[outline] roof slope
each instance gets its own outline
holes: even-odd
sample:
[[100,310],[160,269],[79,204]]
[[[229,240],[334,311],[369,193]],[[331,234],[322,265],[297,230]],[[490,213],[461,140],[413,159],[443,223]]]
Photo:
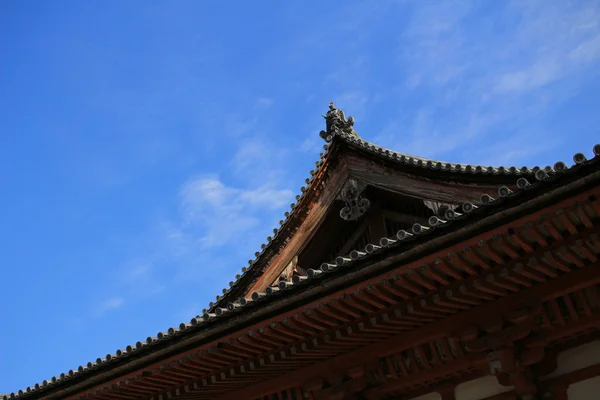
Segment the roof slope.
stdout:
[[[310,204],[318,199],[323,192],[322,187],[328,184],[329,174],[336,160],[344,151],[353,150],[365,157],[387,164],[392,168],[414,175],[431,179],[464,183],[481,183],[492,184],[498,187],[502,185],[514,185],[516,177],[532,177],[541,167],[487,166],[452,163],[408,155],[381,147],[362,139],[354,129],[354,117],[345,118],[343,111],[336,109],[333,103],[329,104],[330,109],[325,117],[327,130],[321,131],[320,135],[328,144],[324,145],[325,152],[320,154],[314,170],[310,171],[310,176],[306,180],[307,186],[300,187],[300,194],[296,196],[296,203],[290,204],[290,211],[285,212],[284,219],[280,221],[280,227],[273,230],[273,236],[267,237],[265,244],[261,245],[261,251],[255,253],[255,259],[247,261],[249,266],[242,268],[241,274],[236,275],[235,280],[230,282],[230,287],[223,289],[223,294],[216,297],[216,301],[209,305],[210,312],[219,307],[225,307],[227,303],[243,295],[265,271],[274,257],[296,232],[304,217],[308,213]],[[549,174],[566,169],[565,163],[559,162],[552,167],[545,167],[545,172]]]
[[[410,157],[378,147],[359,138],[352,128],[353,119],[346,120],[342,115],[341,119],[346,125],[340,127],[339,120],[327,120],[330,133],[324,137],[330,142],[308,181],[308,186],[303,188],[291,212],[287,212],[281,226],[256,255],[256,259],[223,291],[226,296],[217,296],[217,304],[211,304],[209,310],[176,328],[172,328],[122,349],[35,385],[3,397],[4,399],[17,398],[37,398],[70,387],[77,391],[92,377],[119,367],[119,374],[124,373],[148,358],[147,365],[159,352],[163,355],[176,350],[173,345],[194,338],[198,340],[210,340],[216,327],[230,323],[237,324],[236,318],[243,314],[256,313],[270,309],[270,304],[279,305],[284,298],[292,301],[295,295],[322,282],[356,270],[391,254],[401,254],[441,236],[450,234],[458,228],[468,226],[489,216],[511,207],[517,207],[524,202],[545,194],[549,191],[593,175],[597,177],[600,165],[600,145],[594,146],[595,159],[589,160],[580,152],[574,156],[575,166],[568,168],[560,161],[553,167],[529,169],[479,167],[463,168],[453,164],[447,169],[444,164],[432,160]],[[496,200],[486,193],[482,196],[478,206],[471,203],[464,203],[460,210],[449,212],[444,220],[433,216],[427,225],[415,224],[410,231],[399,231],[395,237],[384,238],[378,243],[368,244],[364,250],[355,250],[347,255],[341,255],[334,260],[327,260],[320,266],[308,270],[306,275],[296,276],[290,282],[280,282],[279,286],[264,293],[253,293],[251,298],[239,298],[234,295],[260,274],[266,258],[272,255],[271,247],[282,246],[295,231],[289,227],[299,223],[297,219],[308,196],[318,196],[315,186],[326,179],[329,160],[345,145],[365,151],[378,157],[407,165],[411,169],[443,170],[453,174],[489,174],[509,177],[514,184],[515,192],[507,186],[500,186]]]

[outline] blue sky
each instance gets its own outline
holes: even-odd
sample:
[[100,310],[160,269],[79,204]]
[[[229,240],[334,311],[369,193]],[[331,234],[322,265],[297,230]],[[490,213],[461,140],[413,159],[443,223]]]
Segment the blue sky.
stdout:
[[589,155],[594,144],[599,141],[600,45],[600,1],[311,1],[294,2],[256,1],[201,2],[197,1],[41,1],[34,3],[13,0],[0,3],[0,277],[4,302],[0,314],[4,326],[0,348],[0,392],[17,391],[195,317],[221,291],[260,246],[294,198],[322,148],[323,113],[331,100],[356,119],[356,130],[366,139],[406,153],[450,161],[487,164],[548,165],[582,151]]

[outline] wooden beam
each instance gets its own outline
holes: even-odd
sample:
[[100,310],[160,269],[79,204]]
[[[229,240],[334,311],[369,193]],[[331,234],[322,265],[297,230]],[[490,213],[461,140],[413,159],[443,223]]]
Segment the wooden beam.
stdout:
[[[342,247],[338,254],[346,256],[350,251],[354,250],[353,247],[354,243],[358,240],[368,227],[368,223],[366,220],[362,222]],[[362,250],[361,248],[356,250]]]
[[565,384],[563,382],[551,385],[550,386],[549,390],[552,395],[551,400],[568,400],[568,396],[567,392],[568,386]]
[[441,400],[456,400],[455,391],[455,386],[453,385],[451,386],[447,386],[437,391],[441,398]]
[[576,383],[600,376],[600,363],[579,369],[557,377],[542,381],[542,384],[549,386],[558,382],[561,382],[569,386]]
[[365,391],[364,394],[367,399],[380,399],[387,393],[401,391],[420,384],[424,382],[428,382],[433,381],[437,378],[459,373],[474,367],[479,369],[487,367],[487,360],[484,354],[469,354],[454,362],[431,370],[424,370],[414,374],[409,375],[404,378]]
[[339,246],[339,240],[338,235],[340,231],[346,231],[351,223],[340,218],[339,211],[343,206],[343,202],[335,200],[329,213],[326,217],[321,227],[306,246],[305,245],[299,254],[299,264],[305,271],[310,268],[318,268],[319,265],[326,260],[331,251],[332,246]]
[[346,157],[349,175],[360,181],[377,187],[413,197],[449,203],[465,202],[480,203],[480,197],[483,192],[495,196],[498,188],[502,184],[492,185],[461,184],[446,182],[442,182],[411,175],[383,165],[378,163],[374,163],[355,153],[348,153]]
[[348,178],[346,167],[343,158],[340,158],[336,166],[324,184],[323,192],[309,211],[307,216],[298,229],[292,236],[281,252],[276,256],[260,278],[252,285],[245,295],[246,297],[253,292],[258,291],[262,291],[276,279],[290,262],[308,243],[322,224],[328,212],[340,191]]
[[306,381],[323,374],[330,374],[356,365],[363,364],[376,358],[388,356],[436,339],[444,332],[450,332],[458,326],[468,325],[477,320],[484,319],[490,315],[505,314],[523,306],[527,306],[552,299],[570,292],[600,283],[600,261],[568,274],[530,288],[525,291],[506,296],[496,301],[460,313],[430,324],[358,349],[307,367],[301,368],[272,380],[266,380],[241,392],[233,392],[218,398],[221,400],[231,400],[258,397],[272,391],[276,388]]
[[589,316],[583,317],[576,321],[567,324],[563,326],[557,327],[549,332],[542,332],[533,335],[527,339],[527,346],[543,346],[550,342],[574,335],[580,332],[584,332],[590,329],[595,328],[600,329],[600,313],[596,313]]
[[[549,391],[554,395],[549,399],[566,400],[566,397],[560,397],[566,395],[566,390],[570,385],[600,376],[600,363],[599,363],[552,378],[540,381],[539,384],[542,392]],[[481,400],[494,400],[517,399],[517,394],[514,390],[500,394],[488,397]]]
[[366,219],[367,220],[370,238],[371,243],[378,243],[380,239],[387,236],[387,231],[384,217],[382,214],[382,209],[380,203],[376,201],[372,201],[371,206],[367,214]]
[[382,209],[382,215],[387,218],[397,222],[406,224],[411,225],[415,223],[419,223],[424,224],[427,222],[427,219],[422,217],[417,216],[398,212],[386,209]]

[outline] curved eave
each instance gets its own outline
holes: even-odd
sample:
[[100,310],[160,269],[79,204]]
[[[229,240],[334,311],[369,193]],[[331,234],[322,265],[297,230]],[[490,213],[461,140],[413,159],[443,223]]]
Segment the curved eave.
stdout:
[[310,270],[307,275],[290,282],[282,282],[279,289],[269,294],[261,294],[242,305],[239,301],[231,303],[234,307],[213,307],[214,313],[206,313],[201,317],[194,318],[188,323],[183,323],[177,328],[170,328],[154,337],[150,337],[145,341],[108,355],[86,365],[54,377],[50,380],[5,396],[4,400],[15,398],[31,399],[62,391],[73,385],[84,385],[89,377],[119,368],[120,375],[122,369],[140,368],[140,364],[127,367],[130,362],[141,362],[146,365],[157,360],[152,356],[156,350],[162,350],[164,356],[171,345],[180,341],[188,341],[201,335],[199,339],[202,343],[218,340],[219,332],[215,332],[216,338],[210,333],[224,323],[232,323],[231,329],[235,329],[236,319],[246,314],[253,318],[260,318],[263,313],[275,312],[275,306],[288,307],[303,291],[323,289],[325,282],[332,282],[337,276],[360,272],[368,266],[384,259],[392,254],[396,257],[406,253],[429,251],[432,240],[441,239],[458,231],[463,235],[467,234],[467,227],[484,222],[488,217],[493,218],[509,209],[519,208],[524,203],[552,193],[552,191],[566,184],[584,181],[591,175],[596,179],[600,162],[600,145],[595,145],[594,150],[595,158],[587,161],[583,153],[574,155],[575,165],[553,175],[548,174],[543,170],[535,173],[535,181],[522,177],[516,183],[517,191],[512,191],[505,187],[500,187],[498,201],[481,201],[484,206],[476,208],[471,204],[463,204],[461,212],[448,221],[430,220],[429,225],[416,225],[408,235],[398,235],[392,238],[383,238],[380,243],[368,245],[365,251],[354,251],[348,255],[343,255],[330,262],[326,262],[318,269]]
[[334,136],[332,142],[340,141],[345,143],[355,150],[413,175],[440,180],[448,180],[465,183],[509,184],[514,182],[515,177],[534,177],[537,171],[542,169],[549,175],[563,171],[567,168],[564,162],[558,161],[553,166],[539,167],[491,166],[454,163],[414,156],[381,147],[367,141],[355,135],[344,133],[339,133]]

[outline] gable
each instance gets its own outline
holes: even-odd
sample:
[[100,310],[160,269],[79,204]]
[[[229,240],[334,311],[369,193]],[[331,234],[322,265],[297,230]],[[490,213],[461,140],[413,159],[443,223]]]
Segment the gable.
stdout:
[[[355,250],[363,252],[368,243],[378,243],[383,237],[394,237],[401,230],[410,231],[414,224],[426,225],[432,216],[443,216],[446,211],[457,207],[470,197],[471,187],[460,187],[450,186],[451,192],[440,183],[432,182],[420,182],[414,177],[404,176],[405,186],[411,190],[398,190],[396,186],[387,187],[378,183],[370,182],[357,182],[353,177],[347,177],[343,185],[335,188],[324,187],[322,191],[330,193],[325,200],[331,200],[327,207],[316,207],[310,210],[308,216],[286,248],[282,252],[264,272],[262,276],[245,292],[245,297],[251,297],[254,292],[265,292],[270,287],[276,287],[280,281],[292,281],[295,275],[306,275],[309,269],[318,269],[322,262],[333,262],[341,254],[348,254]],[[342,163],[347,166],[346,154],[341,154]],[[420,185],[429,185],[429,191],[422,190]],[[462,193],[460,197],[453,192]]]
[[[507,191],[515,190],[516,176],[533,176],[537,169],[506,167],[494,167],[449,163],[415,157],[385,149],[363,140],[354,129],[354,120],[330,104],[330,110],[325,117],[328,129],[320,134],[328,143],[307,183],[283,221],[282,225],[261,249],[230,285],[229,289],[223,290],[224,296],[217,296],[217,302],[210,305],[211,309],[222,307],[241,298],[250,298],[253,292],[261,293],[281,279],[288,279],[310,268],[318,268],[320,262],[352,249],[362,251],[363,242],[375,242],[382,237],[410,227],[416,219],[434,215],[462,203],[481,204],[481,194],[491,197],[496,196],[499,188],[507,185]],[[348,189],[355,188],[359,196],[356,201],[347,199]]]

